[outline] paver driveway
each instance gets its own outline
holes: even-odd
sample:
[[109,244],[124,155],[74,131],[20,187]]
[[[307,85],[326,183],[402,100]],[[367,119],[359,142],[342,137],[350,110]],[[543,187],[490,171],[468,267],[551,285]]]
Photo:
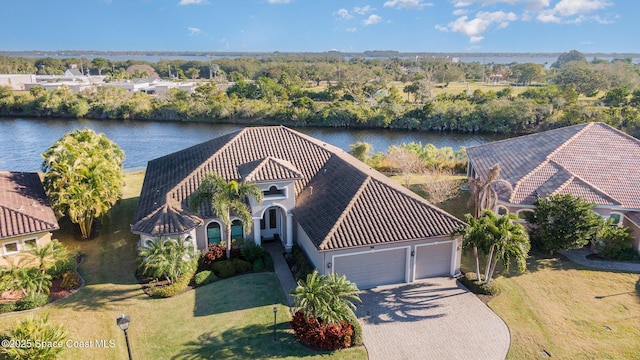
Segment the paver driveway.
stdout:
[[510,343],[510,333],[505,323],[472,293],[457,284],[456,279],[446,278],[433,278],[412,283],[371,289],[360,292],[362,301],[356,312],[363,326],[364,342],[371,360],[413,359],[462,359],[466,360],[475,359],[483,360],[502,359],[506,357]]

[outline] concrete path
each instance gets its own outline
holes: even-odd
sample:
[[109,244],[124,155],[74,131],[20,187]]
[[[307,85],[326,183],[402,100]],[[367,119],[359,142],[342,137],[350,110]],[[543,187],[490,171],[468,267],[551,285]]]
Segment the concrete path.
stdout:
[[281,243],[275,241],[273,242],[263,244],[264,249],[271,255],[274,265],[274,269],[287,300],[289,306],[293,306],[293,299],[289,293],[296,288],[297,284],[288,266],[284,257],[285,250]]
[[505,359],[510,345],[510,333],[505,323],[472,293],[451,278],[433,278],[408,284],[380,287],[361,292],[362,304],[358,305],[356,313],[361,320],[364,336],[364,342],[371,360],[417,359],[426,360],[444,360],[451,359],[480,360]]
[[635,273],[640,273],[640,263],[636,262],[623,262],[617,261],[595,260],[589,260],[586,256],[595,253],[586,247],[585,248],[569,250],[560,250],[559,253],[564,255],[571,261],[584,266],[597,269]]

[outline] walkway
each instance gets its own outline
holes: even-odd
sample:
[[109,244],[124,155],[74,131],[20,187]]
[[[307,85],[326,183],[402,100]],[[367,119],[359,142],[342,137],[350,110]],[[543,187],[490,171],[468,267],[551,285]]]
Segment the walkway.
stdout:
[[274,269],[287,300],[290,307],[293,306],[293,299],[289,293],[296,288],[297,284],[292,274],[284,257],[285,250],[281,243],[275,241],[273,242],[263,244],[264,249],[271,255],[274,265]]
[[363,326],[364,342],[371,360],[417,359],[426,360],[468,359],[489,360],[504,360],[510,345],[510,333],[505,323],[472,293],[451,278],[432,278],[408,284],[380,287],[360,292],[362,303],[358,304],[356,312]]
[[613,271],[618,271],[634,273],[640,273],[640,263],[636,262],[624,262],[600,260],[591,260],[586,257],[594,252],[585,247],[585,248],[569,250],[560,250],[559,253],[566,256],[571,261],[584,266],[591,268]]

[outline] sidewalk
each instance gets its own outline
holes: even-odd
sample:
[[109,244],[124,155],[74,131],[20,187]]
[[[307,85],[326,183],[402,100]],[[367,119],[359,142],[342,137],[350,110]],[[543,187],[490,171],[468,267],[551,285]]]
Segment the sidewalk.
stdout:
[[274,241],[274,242],[263,244],[264,249],[271,255],[274,265],[274,269],[280,283],[282,290],[286,297],[289,307],[293,306],[293,299],[289,293],[296,288],[297,284],[292,274],[284,257],[285,250],[281,243]]
[[589,255],[594,253],[587,248],[580,248],[582,249],[560,250],[557,252],[565,256],[571,261],[584,266],[597,269],[635,273],[640,273],[640,263],[639,263],[599,260],[591,260],[586,257]]

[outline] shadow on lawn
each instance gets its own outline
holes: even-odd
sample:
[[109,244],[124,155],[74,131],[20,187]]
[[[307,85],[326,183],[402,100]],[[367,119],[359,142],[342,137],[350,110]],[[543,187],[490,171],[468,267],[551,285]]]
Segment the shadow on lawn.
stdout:
[[142,291],[138,285],[127,286],[127,287],[110,284],[86,286],[73,295],[61,301],[56,305],[62,309],[70,309],[74,311],[91,311],[99,308],[104,310],[119,309],[122,307],[122,301],[127,299],[138,298],[143,300],[150,299]]
[[443,287],[437,286],[428,282],[422,282],[392,288],[365,290],[361,292],[362,303],[357,305],[356,314],[362,321],[373,324],[377,324],[391,322],[403,322],[416,321],[445,316],[447,315],[435,309],[441,306],[438,300],[463,294],[467,291],[459,285],[452,287]]
[[315,356],[326,352],[313,351],[299,344],[291,332],[287,331],[289,327],[287,322],[277,323],[277,341],[274,341],[273,326],[259,325],[252,325],[242,328],[232,328],[221,333],[207,332],[200,335],[197,340],[185,343],[181,346],[182,350],[173,359],[250,359]]

